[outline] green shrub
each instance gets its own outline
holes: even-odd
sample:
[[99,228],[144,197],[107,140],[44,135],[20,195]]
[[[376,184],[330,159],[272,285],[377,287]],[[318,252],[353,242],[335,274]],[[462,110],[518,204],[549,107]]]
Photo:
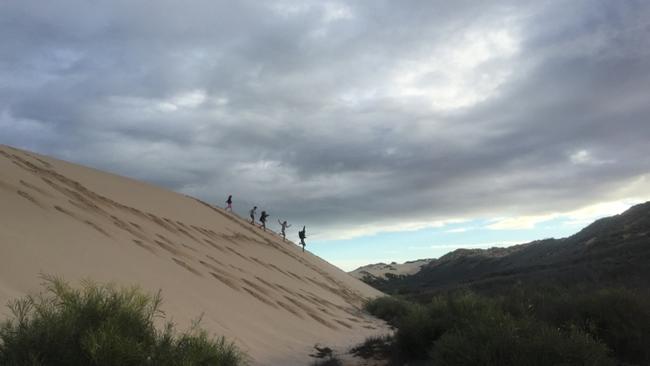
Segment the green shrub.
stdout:
[[490,297],[462,291],[435,296],[428,303],[419,305],[388,297],[372,301],[366,307],[372,314],[389,321],[397,327],[391,346],[391,358],[395,364],[433,362],[437,364],[530,365],[560,364],[583,365],[607,365],[612,363],[612,356],[620,364],[650,365],[650,297],[647,292],[613,288],[594,288],[543,286],[513,286],[507,293]]
[[535,298],[535,316],[548,323],[565,328],[575,326],[601,340],[611,348],[617,358],[623,361],[636,364],[650,364],[650,312],[650,302],[647,296],[628,290],[616,288],[579,293],[572,293],[568,292],[552,299],[547,299],[544,304]]
[[407,314],[412,306],[409,302],[388,296],[374,298],[365,304],[365,309],[371,314],[387,322],[391,325],[396,326],[403,316]]
[[502,311],[497,302],[489,298],[480,296],[470,292],[462,291],[464,292],[453,293],[437,296],[432,299],[427,308],[435,323],[441,332],[471,324],[482,319],[502,316]]
[[245,356],[231,343],[222,338],[213,339],[197,327],[177,335],[172,324],[168,322],[163,331],[158,331],[154,325],[155,319],[164,315],[160,309],[161,300],[160,293],[154,296],[144,294],[136,288],[117,288],[111,285],[98,285],[88,281],[84,282],[81,290],[74,289],[61,280],[53,277],[45,277],[45,293],[38,296],[28,296],[9,304],[14,317],[0,324],[0,364],[10,366],[36,365],[58,366],[161,365],[205,365],[232,366],[245,364]]
[[431,315],[429,310],[423,306],[414,306],[401,320],[398,325],[398,329],[395,335],[394,339],[396,351],[395,357],[400,361],[421,360],[426,359],[428,350],[430,349],[434,341],[438,339],[445,331],[436,320]]
[[629,363],[646,365],[650,364],[650,323],[650,297],[647,292],[616,288],[593,289],[576,287],[566,288],[549,286],[537,287],[517,287],[500,299],[505,310],[516,317],[533,317],[547,324],[564,329],[578,328],[604,343],[610,348],[617,359]]
[[517,320],[506,314],[497,317],[477,319],[475,323],[462,328],[455,329],[447,333],[434,343],[430,354],[432,365],[454,365],[515,366],[522,365],[535,366],[558,365],[585,365],[594,366],[617,365],[615,361],[608,357],[608,348],[594,339],[589,335],[576,329],[566,332],[531,320],[521,319]]
[[435,341],[448,332],[490,317],[499,312],[493,301],[478,296],[471,293],[463,292],[463,293],[435,296],[427,306],[419,305],[407,305],[408,313],[401,318],[397,325],[398,329],[394,338],[394,350],[393,357],[395,361],[404,362],[427,359],[430,350]]

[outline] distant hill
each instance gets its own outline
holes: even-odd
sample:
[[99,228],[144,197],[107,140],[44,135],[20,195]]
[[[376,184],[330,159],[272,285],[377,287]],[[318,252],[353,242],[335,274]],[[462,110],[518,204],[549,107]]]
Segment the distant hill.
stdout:
[[516,283],[550,283],[558,285],[621,285],[629,287],[647,287],[650,282],[650,201],[633,207],[622,214],[598,220],[576,234],[562,239],[547,239],[505,248],[475,249],[459,249],[430,262],[412,275],[388,278],[366,277],[365,281],[380,290],[391,293],[423,294],[461,287],[468,287],[478,290],[488,290],[506,287]]
[[400,264],[393,262],[389,264],[382,263],[372,264],[360,267],[348,273],[352,276],[366,282],[371,282],[374,280],[381,280],[399,276],[412,275],[420,271],[422,267],[430,263],[433,259],[420,259],[418,260],[410,261]]

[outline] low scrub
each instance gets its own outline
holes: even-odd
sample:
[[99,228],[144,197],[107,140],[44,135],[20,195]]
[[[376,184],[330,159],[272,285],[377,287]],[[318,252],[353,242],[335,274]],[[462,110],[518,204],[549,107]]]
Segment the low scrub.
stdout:
[[550,365],[570,365],[613,366],[619,364],[608,356],[609,351],[605,345],[597,341],[584,332],[574,329],[568,332],[529,320],[521,319],[517,320],[508,315],[503,314],[499,317],[482,319],[475,324],[460,328],[456,328],[446,333],[431,345],[429,357],[434,365],[462,366],[481,365],[490,366],[513,365],[543,366]]
[[512,295],[502,297],[503,307],[516,316],[531,316],[555,327],[566,329],[576,328],[580,329],[605,343],[611,350],[616,358],[627,363],[645,365],[650,364],[650,298],[647,292],[640,290],[635,291],[621,288],[606,288],[586,291],[555,288],[546,288],[536,291],[531,288],[516,289]]
[[341,360],[336,357],[332,356],[322,360],[313,361],[312,366],[342,366],[343,364]]
[[371,301],[366,307],[369,312],[394,324],[397,329],[389,347],[392,364],[481,365],[539,365],[560,364],[583,365],[612,365],[617,364],[650,365],[650,303],[646,294],[620,289],[607,289],[587,290],[560,288],[514,289],[509,295],[485,296],[469,292],[450,293],[433,297],[428,303],[416,304],[396,299],[382,298]]
[[350,352],[354,355],[366,359],[372,359],[383,360],[390,357],[392,350],[391,350],[393,341],[391,335],[385,335],[383,336],[373,336],[369,337],[361,344],[352,348]]
[[315,361],[310,365],[314,366],[342,366],[342,363],[339,358],[334,355],[334,351],[329,347],[320,347],[316,344],[313,348],[317,351],[309,356],[321,359]]
[[198,327],[198,323],[187,332],[177,333],[172,324],[168,323],[159,331],[155,326],[155,321],[164,315],[160,309],[161,301],[160,293],[152,296],[143,293],[136,288],[118,288],[112,285],[99,285],[86,280],[81,289],[73,288],[58,278],[45,277],[45,292],[37,296],[29,296],[9,303],[13,317],[0,325],[0,364],[10,366],[104,366],[113,365],[132,366],[151,365],[170,366],[174,365],[237,366],[246,364],[246,357],[237,347],[223,338],[213,338]]
[[395,326],[400,319],[410,312],[410,308],[414,305],[404,300],[389,296],[384,296],[373,299],[367,302],[365,305],[366,310],[375,316],[385,321],[394,326]]

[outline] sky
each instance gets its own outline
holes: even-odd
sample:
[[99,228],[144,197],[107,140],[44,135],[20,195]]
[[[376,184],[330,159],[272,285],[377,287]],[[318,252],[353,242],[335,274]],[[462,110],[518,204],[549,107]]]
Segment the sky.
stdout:
[[347,270],[363,264],[437,257],[459,247],[481,248],[570,235],[597,218],[619,213],[632,205],[650,200],[650,3],[644,0],[449,1],[445,0],[289,1],[191,1],[151,0],[71,1],[3,0],[0,4],[0,142],[156,184],[220,205],[232,193],[235,210],[244,216],[253,204],[292,224],[290,238],[306,224],[308,249]]

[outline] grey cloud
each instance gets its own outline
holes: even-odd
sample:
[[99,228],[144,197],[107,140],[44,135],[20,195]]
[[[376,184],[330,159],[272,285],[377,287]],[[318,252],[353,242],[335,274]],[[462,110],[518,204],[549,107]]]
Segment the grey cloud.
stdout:
[[[191,3],[114,1],[105,3],[8,1],[0,5],[0,141],[145,180],[217,203],[232,193],[241,212],[256,203],[285,218],[324,228],[478,215],[530,214],[570,208],[607,198],[632,179],[650,172],[648,107],[650,7],[642,1],[557,1],[540,3],[427,1],[403,3],[388,1],[330,3],[318,2],[195,1]],[[468,95],[483,77],[505,70],[509,75],[484,101],[445,111],[432,108],[435,97],[400,95],[394,78],[428,59],[438,61],[489,31],[512,31],[519,48],[513,55],[496,56],[463,73]],[[444,68],[419,73],[410,85],[423,90],[453,81]],[[169,106],[193,91],[205,98],[186,108]],[[575,164],[570,156],[584,149],[597,164]]]

